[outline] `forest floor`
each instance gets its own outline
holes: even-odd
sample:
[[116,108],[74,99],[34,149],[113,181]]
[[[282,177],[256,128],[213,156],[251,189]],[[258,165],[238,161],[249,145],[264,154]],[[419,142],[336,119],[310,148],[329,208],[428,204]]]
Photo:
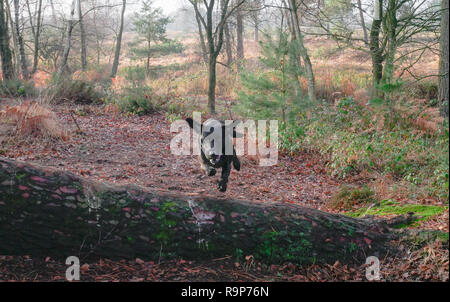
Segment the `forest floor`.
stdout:
[[[196,156],[175,156],[170,153],[170,142],[174,135],[169,132],[170,124],[164,115],[158,113],[141,117],[105,113],[101,107],[94,106],[72,107],[63,105],[53,107],[61,124],[72,132],[68,140],[20,140],[13,142],[14,147],[1,148],[0,155],[69,171],[92,179],[120,184],[137,184],[153,190],[177,192],[183,195],[210,196],[221,199],[243,199],[261,203],[292,203],[330,212],[338,212],[328,206],[327,202],[344,182],[327,175],[324,160],[319,155],[303,153],[295,155],[280,154],[278,164],[273,167],[259,167],[256,162],[248,158],[242,158],[241,172],[232,171],[227,193],[218,193],[217,186],[218,176],[211,178],[205,176],[201,170]],[[239,261],[231,257],[209,261],[195,262],[180,259],[159,264],[139,259],[131,261],[111,261],[103,258],[96,262],[83,264],[81,279],[85,281],[331,281],[350,280],[365,281],[365,264],[349,266],[337,262],[333,265],[316,265],[299,267],[289,264],[282,266],[261,264],[248,259]],[[448,244],[438,240],[432,240],[415,247],[405,242],[397,243],[404,252],[402,256],[380,258],[382,281],[448,280],[449,270]],[[65,280],[66,264],[60,259],[33,259],[29,256],[0,256],[0,280],[52,281]],[[421,229],[440,230],[448,232],[448,207],[444,212],[414,227]],[[361,177],[356,176],[346,182],[365,182]],[[79,126],[81,133],[75,133]]]

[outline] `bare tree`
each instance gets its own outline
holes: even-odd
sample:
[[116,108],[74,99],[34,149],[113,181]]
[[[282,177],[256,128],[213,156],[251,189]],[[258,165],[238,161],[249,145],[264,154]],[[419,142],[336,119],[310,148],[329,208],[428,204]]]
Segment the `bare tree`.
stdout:
[[196,13],[196,20],[198,28],[199,37],[202,54],[202,58],[205,64],[209,63],[208,62],[208,58],[206,46],[204,37],[202,25],[200,19],[198,15]]
[[9,45],[9,41],[8,26],[5,13],[4,5],[4,1],[0,0],[0,52],[2,67],[3,79],[10,79],[14,78],[14,68],[12,62],[12,55],[11,50]]
[[[433,38],[439,29],[440,11],[434,1],[424,0],[375,0],[373,7],[373,17],[369,37],[369,45],[365,44],[365,38],[353,34],[355,30],[348,22],[336,22],[326,11],[313,8],[308,11],[308,16],[324,30],[328,36],[333,38],[340,46],[344,45],[370,54],[372,62],[373,91],[372,95],[381,97],[380,84],[389,84],[395,81],[395,70],[401,77],[405,72],[418,79],[412,70],[413,67],[427,51],[434,51],[433,46],[438,43],[437,39]],[[347,6],[355,8],[360,12],[359,6],[345,0],[336,0]],[[432,33],[425,40],[422,35],[427,33]],[[345,10],[346,14],[351,14],[353,10]],[[331,24],[332,31],[325,24]],[[407,59],[412,63],[404,64]]]
[[[246,0],[238,0],[232,7],[230,4],[231,0],[222,0],[223,4],[217,3],[220,1],[212,0],[206,0],[202,1],[196,0],[188,0],[193,5],[196,15],[199,19],[205,31],[208,47],[208,108],[211,113],[215,114],[215,100],[216,78],[216,70],[217,58],[222,48],[224,40],[224,28],[225,23],[232,13],[242,5]],[[206,18],[202,16],[198,3],[202,3],[206,9]],[[220,10],[218,22],[214,22],[213,15],[215,9]]]
[[253,0],[248,4],[249,8],[250,18],[253,23],[254,29],[254,41],[257,42],[259,41],[260,23],[261,23],[260,16],[261,12],[264,7],[264,1],[262,0]]
[[232,37],[230,31],[230,26],[229,22],[226,22],[224,26],[225,43],[225,47],[227,58],[227,66],[231,66],[231,65],[233,62],[233,58],[232,41]]
[[448,117],[449,115],[449,0],[441,0],[441,22],[440,45],[440,50],[439,73],[440,77],[439,80],[439,99],[441,103],[442,113]]
[[290,21],[292,28],[292,35],[294,40],[296,40],[298,46],[299,54],[304,63],[306,71],[306,75],[308,83],[308,96],[311,101],[315,101],[315,81],[314,74],[311,61],[306,48],[304,44],[303,35],[300,25],[299,15],[300,1],[296,0],[288,0],[289,6],[288,8],[289,12]]
[[373,80],[374,94],[377,86],[381,81],[383,73],[383,46],[380,45],[380,37],[383,13],[383,5],[382,0],[375,0],[374,15],[370,33],[370,52],[372,59],[372,76]]
[[34,24],[33,19],[34,19],[32,14],[31,11],[29,0],[26,0],[26,3],[29,16],[29,20],[32,33],[34,42],[33,57],[33,64],[31,73],[34,74],[37,70],[38,65],[39,61],[39,40],[41,32],[42,16],[42,0],[38,0],[37,5],[37,10],[36,25]]
[[72,0],[70,11],[69,19],[67,20],[66,37],[62,59],[58,71],[58,75],[61,76],[64,72],[66,70],[70,51],[71,47],[71,44],[72,34],[75,22],[74,20],[75,12],[76,0]]
[[14,0],[14,6],[15,24],[15,28],[17,40],[19,48],[19,52],[20,64],[22,73],[22,77],[26,80],[29,76],[28,68],[26,58],[24,46],[24,42],[22,33],[20,29],[20,11],[19,0]]
[[122,36],[124,27],[124,18],[126,7],[126,0],[121,1],[123,2],[122,6],[120,22],[119,31],[117,37],[116,43],[115,54],[111,73],[110,77],[113,78],[116,76],[118,69],[120,56],[122,40]]
[[84,26],[83,14],[82,11],[81,0],[77,0],[78,8],[78,19],[80,29],[81,49],[81,62],[82,70],[85,71],[87,67],[87,49],[86,36],[86,32]]
[[17,36],[16,33],[15,28],[14,19],[12,16],[11,9],[9,1],[7,1],[6,0],[4,10],[5,8],[5,13],[7,21],[12,30],[11,31],[12,36],[13,46],[11,50],[12,54],[12,60],[14,68],[14,73],[19,75],[20,71],[20,55],[19,51],[15,51],[19,49]]
[[363,35],[365,44],[368,45],[369,42],[368,38],[368,34],[365,22],[364,16],[364,12],[362,7],[361,0],[357,0],[357,5],[359,13],[361,26],[363,31]]
[[244,59],[244,16],[242,11],[240,7],[239,9],[236,10],[236,43],[236,50],[237,64],[238,70],[239,70],[241,66]]

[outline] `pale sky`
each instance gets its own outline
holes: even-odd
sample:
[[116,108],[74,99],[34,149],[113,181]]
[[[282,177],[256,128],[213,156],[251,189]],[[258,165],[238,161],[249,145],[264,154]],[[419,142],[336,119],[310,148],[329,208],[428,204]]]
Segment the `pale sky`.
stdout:
[[185,0],[154,0],[154,5],[157,7],[161,7],[166,15],[173,12],[182,7],[185,2]]

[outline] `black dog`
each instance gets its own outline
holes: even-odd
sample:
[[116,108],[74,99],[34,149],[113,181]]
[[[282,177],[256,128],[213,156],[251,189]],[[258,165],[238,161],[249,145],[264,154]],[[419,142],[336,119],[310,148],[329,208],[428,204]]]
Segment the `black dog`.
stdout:
[[[227,133],[224,121],[210,120],[201,125],[189,118],[185,119],[191,128],[199,134],[200,134],[200,141],[201,151],[199,159],[202,169],[205,170],[208,176],[215,176],[217,168],[222,168],[221,178],[218,184],[219,191],[224,192],[227,190],[228,179],[231,171],[231,166],[232,164],[237,171],[240,171],[240,162],[236,154],[233,144],[233,138],[240,137],[240,135],[236,133],[235,129],[237,122],[233,122],[233,124],[226,127],[232,127],[232,133]],[[226,145],[232,146],[232,155],[226,155]],[[218,142],[217,138],[220,138],[221,144]]]

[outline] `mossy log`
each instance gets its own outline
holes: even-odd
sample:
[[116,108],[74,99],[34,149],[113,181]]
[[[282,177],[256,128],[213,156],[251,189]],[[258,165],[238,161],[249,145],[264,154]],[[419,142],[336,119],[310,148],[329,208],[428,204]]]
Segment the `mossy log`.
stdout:
[[328,213],[305,207],[288,204],[260,204],[243,201],[180,196],[151,191],[137,186],[120,186],[92,181],[67,172],[0,158],[0,255],[36,255],[60,257],[76,256],[132,259],[137,257],[150,260],[173,258],[194,259],[210,259],[231,256],[236,257],[252,255],[256,258],[269,263],[291,262],[295,263],[364,261],[366,256],[383,254],[388,250],[391,234],[388,228],[376,223]]

